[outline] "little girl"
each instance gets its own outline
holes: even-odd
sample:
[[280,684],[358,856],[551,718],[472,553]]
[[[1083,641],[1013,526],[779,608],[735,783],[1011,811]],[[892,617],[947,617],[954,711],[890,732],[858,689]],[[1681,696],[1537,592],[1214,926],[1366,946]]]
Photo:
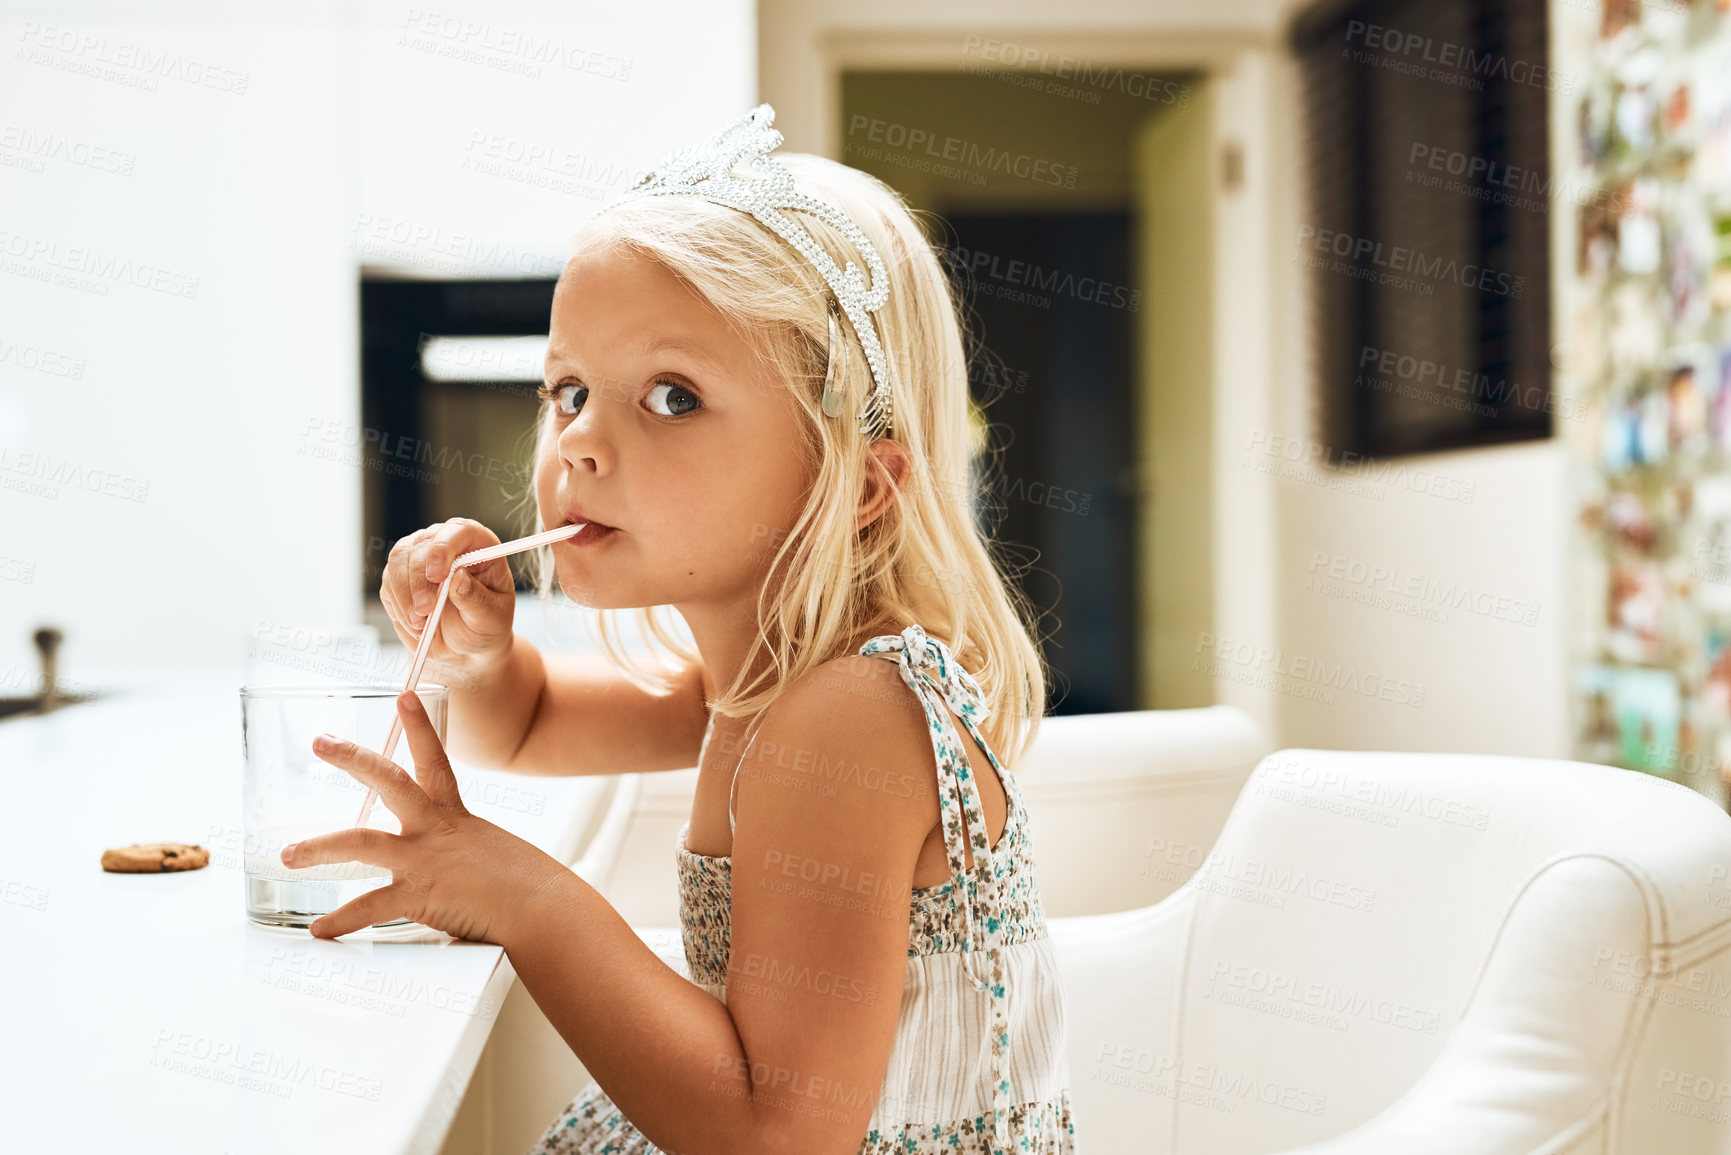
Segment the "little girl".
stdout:
[[[966,365],[957,306],[937,258],[903,200],[875,177],[812,155],[768,155],[782,141],[764,104],[697,148],[682,150],[583,228],[554,295],[534,490],[543,527],[582,522],[589,528],[553,548],[541,582],[596,610],[637,608],[648,632],[682,659],[657,678],[619,653],[601,620],[609,658],[542,655],[512,632],[512,576],[503,560],[459,572],[432,651],[452,688],[450,749],[469,762],[538,774],[649,772],[699,765],[694,809],[675,849],[689,981],[664,964],[601,896],[563,864],[464,810],[444,752],[413,693],[399,699],[417,779],[350,743],[320,743],[318,753],[379,790],[404,832],[339,831],[284,850],[294,866],[358,859],[391,867],[394,880],[313,925],[330,938],[397,915],[504,947],[530,993],[593,1077],[533,1150],[562,1153],[1074,1153],[1063,1008],[1014,764],[1037,732],[1046,686],[1029,607],[1003,579],[975,523]],[[380,595],[405,646],[414,646],[453,556],[498,541],[480,524],[460,519],[411,534],[393,549]],[[684,650],[654,618],[657,606],[673,606],[689,626],[697,651]]]

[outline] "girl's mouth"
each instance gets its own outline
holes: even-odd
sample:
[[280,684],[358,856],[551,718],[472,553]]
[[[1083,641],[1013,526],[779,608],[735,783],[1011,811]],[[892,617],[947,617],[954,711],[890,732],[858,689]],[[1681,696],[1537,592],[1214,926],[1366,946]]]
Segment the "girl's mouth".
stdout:
[[614,528],[601,525],[597,523],[588,523],[574,536],[565,540],[562,544],[578,547],[589,545],[608,539],[618,531]]

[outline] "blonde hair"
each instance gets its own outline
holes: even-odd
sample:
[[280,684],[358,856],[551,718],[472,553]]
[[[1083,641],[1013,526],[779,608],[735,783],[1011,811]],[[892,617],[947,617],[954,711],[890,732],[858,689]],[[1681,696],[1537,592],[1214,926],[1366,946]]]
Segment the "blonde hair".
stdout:
[[[895,500],[868,527],[853,528],[868,469],[881,469],[852,418],[875,383],[853,336],[841,381],[848,412],[836,419],[822,413],[821,396],[828,358],[827,284],[809,260],[746,212],[691,197],[649,197],[612,207],[584,226],[577,242],[612,245],[657,261],[708,302],[742,334],[791,391],[806,434],[801,448],[814,479],[806,506],[775,552],[757,605],[758,649],[709,706],[724,717],[753,716],[745,742],[761,722],[763,713],[792,683],[871,627],[888,634],[915,623],[944,643],[980,686],[990,713],[979,728],[1002,765],[1010,769],[1035,738],[1044,709],[1048,673],[1035,638],[1038,614],[999,566],[1008,564],[975,523],[976,501],[987,494],[974,458],[984,446],[983,426],[970,400],[962,315],[950,283],[914,212],[894,189],[869,174],[815,155],[776,153],[800,189],[847,212],[877,248],[889,272],[889,301],[875,316],[886,355],[894,366],[891,439],[906,448],[912,466]],[[634,612],[642,634],[689,664],[701,658],[670,633],[653,607],[597,611],[601,647],[628,679],[657,693],[672,687],[666,675],[637,665],[626,652],[614,614]],[[837,230],[815,217],[796,215],[838,263],[861,262]],[[555,579],[550,550],[536,556],[537,586],[545,599]],[[551,424],[544,402],[535,448]]]

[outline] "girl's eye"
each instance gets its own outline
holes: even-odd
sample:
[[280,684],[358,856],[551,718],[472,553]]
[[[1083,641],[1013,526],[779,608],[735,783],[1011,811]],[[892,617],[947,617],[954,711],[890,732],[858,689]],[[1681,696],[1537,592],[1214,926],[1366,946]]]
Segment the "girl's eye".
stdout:
[[675,407],[675,411],[662,414],[668,416],[683,416],[693,411],[701,405],[694,393],[682,386],[672,382],[661,381],[655,384],[648,393],[652,408],[659,394],[663,404],[670,404]]
[[[701,402],[691,390],[674,382],[662,381],[654,384],[649,392],[650,410],[664,416],[682,417],[701,407]],[[568,383],[555,386],[541,385],[537,391],[540,398],[554,402],[559,415],[574,416],[580,412],[588,395],[588,386]],[[659,406],[671,406],[665,410]]]
[[541,386],[537,394],[543,399],[555,402],[558,413],[568,416],[574,416],[580,411],[588,392],[587,387],[575,384],[563,384],[555,387]]

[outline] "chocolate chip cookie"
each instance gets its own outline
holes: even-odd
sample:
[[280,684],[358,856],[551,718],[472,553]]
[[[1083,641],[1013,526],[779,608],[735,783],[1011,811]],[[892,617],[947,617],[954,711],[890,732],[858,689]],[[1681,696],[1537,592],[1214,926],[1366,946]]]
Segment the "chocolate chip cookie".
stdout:
[[136,844],[123,848],[109,849],[102,852],[101,865],[104,871],[122,873],[148,873],[195,870],[204,867],[209,862],[209,853],[203,846],[172,843]]

